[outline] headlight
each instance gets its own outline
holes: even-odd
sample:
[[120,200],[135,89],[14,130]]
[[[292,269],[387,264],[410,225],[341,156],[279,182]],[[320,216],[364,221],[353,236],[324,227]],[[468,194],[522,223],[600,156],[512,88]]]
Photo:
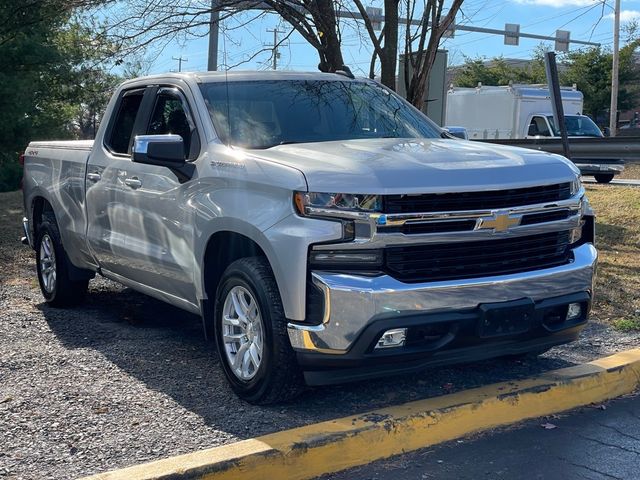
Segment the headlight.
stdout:
[[572,181],[570,187],[570,192],[571,196],[573,196],[577,194],[580,190],[582,186],[581,182],[580,177],[578,177]]
[[583,225],[582,221],[580,226],[575,228],[570,231],[569,242],[572,245],[578,244],[582,237],[583,231]]
[[382,197],[378,195],[366,195],[339,193],[312,193],[296,192],[294,196],[294,203],[297,211],[300,215],[311,216],[325,216],[348,217],[350,213],[364,213],[380,211],[382,208]]

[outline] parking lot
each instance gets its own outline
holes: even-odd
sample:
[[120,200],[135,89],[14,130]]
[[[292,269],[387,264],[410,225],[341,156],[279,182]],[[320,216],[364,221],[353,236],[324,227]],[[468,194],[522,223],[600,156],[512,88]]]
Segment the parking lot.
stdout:
[[599,287],[593,319],[578,343],[554,349],[536,360],[502,359],[362,383],[309,390],[292,404],[256,408],[237,399],[227,386],[217,361],[213,345],[203,340],[200,319],[103,279],[93,281],[84,306],[71,310],[56,310],[45,306],[37,285],[32,251],[20,245],[21,193],[0,194],[0,436],[4,447],[0,451],[0,478],[71,478],[208,447],[384,406],[456,391],[475,386],[529,376],[553,368],[559,368],[637,346],[640,339],[640,260],[639,249],[640,189],[613,186],[589,186],[589,194],[597,214],[600,252]]

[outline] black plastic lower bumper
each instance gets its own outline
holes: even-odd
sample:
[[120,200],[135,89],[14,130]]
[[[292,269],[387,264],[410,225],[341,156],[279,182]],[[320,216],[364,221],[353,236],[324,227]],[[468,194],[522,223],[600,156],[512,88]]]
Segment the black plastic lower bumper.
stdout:
[[[579,292],[574,294],[556,297],[537,302],[525,298],[514,301],[479,305],[476,309],[440,313],[397,315],[377,318],[363,331],[346,354],[334,355],[311,352],[297,352],[298,360],[305,373],[307,384],[314,385],[341,383],[421,370],[427,367],[466,363],[495,357],[540,351],[575,340],[586,322],[591,305],[591,296],[589,292]],[[406,346],[381,349],[374,348],[386,329],[407,328]],[[581,315],[569,321],[565,320],[569,303],[581,303]]]

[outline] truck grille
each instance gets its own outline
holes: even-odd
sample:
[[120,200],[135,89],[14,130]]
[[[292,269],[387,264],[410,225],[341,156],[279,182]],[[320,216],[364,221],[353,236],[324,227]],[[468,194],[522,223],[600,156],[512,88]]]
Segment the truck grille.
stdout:
[[569,199],[571,195],[570,182],[558,184],[526,188],[492,191],[411,195],[389,195],[384,197],[384,213],[392,214],[397,213],[423,213],[434,212],[497,209],[552,202]]
[[553,267],[568,263],[570,259],[569,232],[564,231],[503,239],[443,244],[388,247],[385,252],[385,268],[388,274],[402,281],[409,282],[420,282],[470,278],[516,273]]

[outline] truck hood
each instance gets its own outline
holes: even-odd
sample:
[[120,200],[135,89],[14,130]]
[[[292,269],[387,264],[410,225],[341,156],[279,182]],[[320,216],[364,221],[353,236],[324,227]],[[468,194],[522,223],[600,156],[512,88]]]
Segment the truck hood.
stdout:
[[579,172],[571,162],[561,156],[527,149],[448,139],[395,139],[370,139],[283,145],[264,150],[251,152],[258,158],[286,165],[304,172],[309,191],[382,194],[492,190],[558,183],[575,179]]

